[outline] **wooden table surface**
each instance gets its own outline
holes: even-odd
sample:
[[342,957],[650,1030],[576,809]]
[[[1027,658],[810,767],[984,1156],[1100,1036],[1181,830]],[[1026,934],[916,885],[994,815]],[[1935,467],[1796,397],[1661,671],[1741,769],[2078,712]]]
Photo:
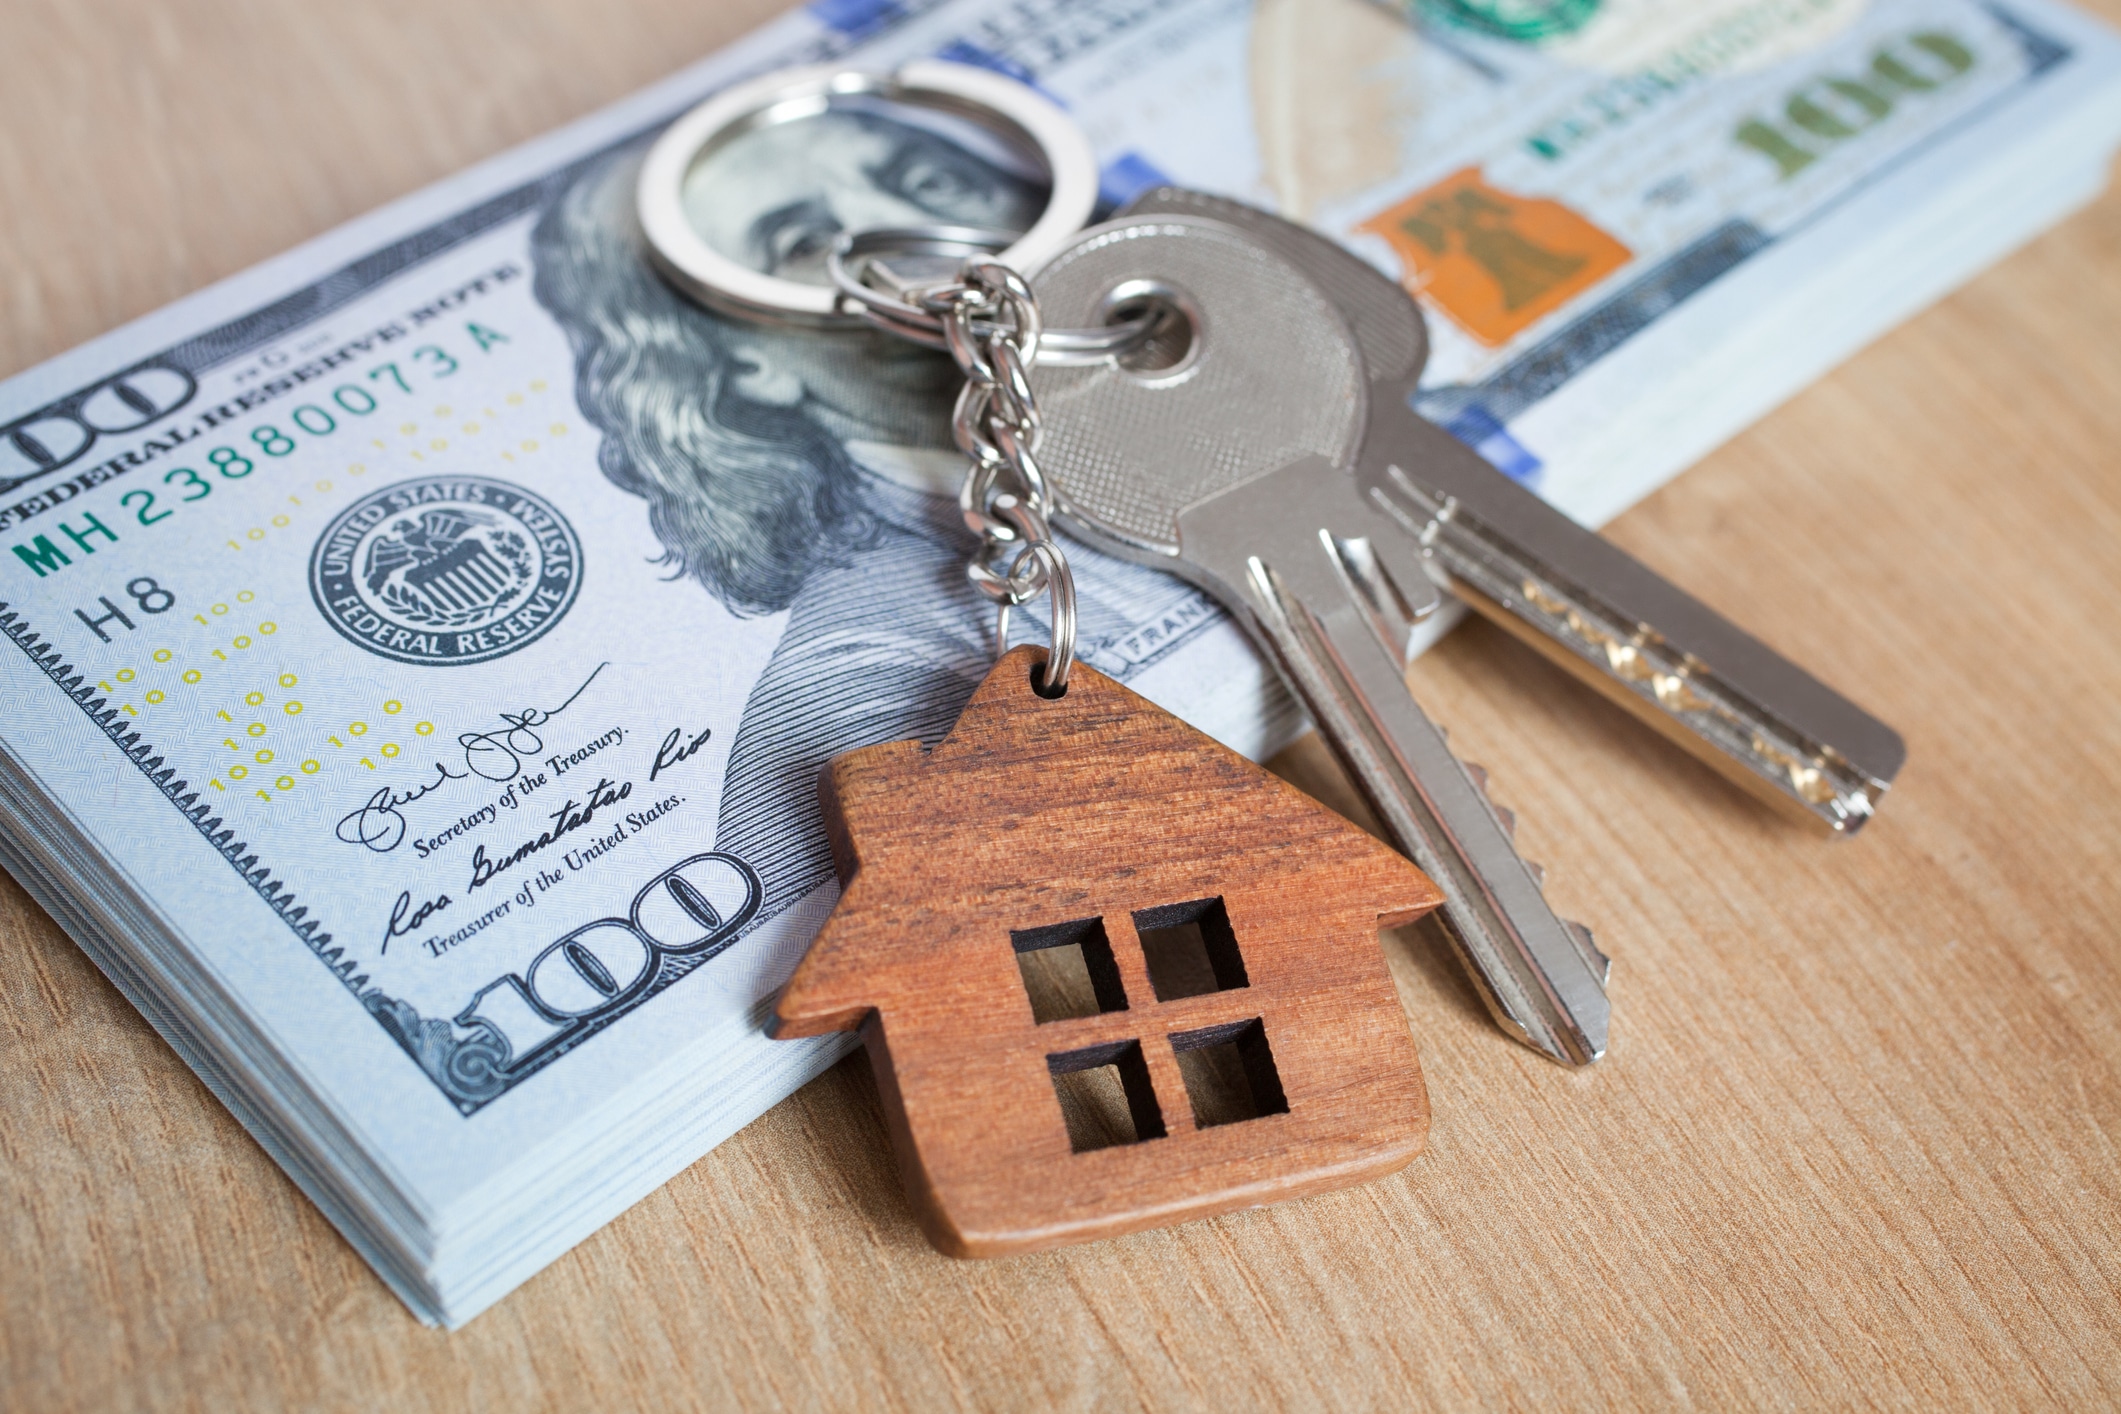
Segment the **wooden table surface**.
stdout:
[[[1472,625],[1417,665],[1417,686],[1469,756],[1488,765],[1565,913],[1592,921],[1615,960],[1613,1053],[1590,1073],[1566,1073],[1500,1036],[1455,968],[1419,932],[1386,940],[1435,1106],[1430,1151],[1397,1177],[1336,1195],[1042,1256],[963,1264],[927,1249],[899,1192],[865,1063],[849,1061],[761,1119],[457,1334],[422,1328],[50,920],[0,879],[0,1408],[842,1407],[2103,1406],[2121,1399],[2121,615],[2121,193],[2114,194],[1890,335],[1617,522],[1615,539],[1899,725],[1912,755],[1878,823],[1846,845],[1788,827],[1495,631]],[[0,374],[17,370],[650,81],[781,9],[780,0],[405,0],[332,8],[240,0],[15,0],[0,15]],[[1346,788],[1302,746],[1282,765],[1323,796]]]

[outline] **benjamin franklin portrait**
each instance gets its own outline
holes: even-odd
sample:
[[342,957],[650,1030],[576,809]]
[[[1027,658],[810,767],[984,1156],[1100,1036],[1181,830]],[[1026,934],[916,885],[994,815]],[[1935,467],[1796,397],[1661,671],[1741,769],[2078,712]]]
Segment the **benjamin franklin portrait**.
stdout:
[[[633,212],[638,146],[594,163],[545,209],[532,234],[536,297],[565,330],[574,352],[577,402],[601,435],[599,467],[615,485],[642,499],[668,569],[741,615],[789,614],[781,640],[749,699],[730,756],[715,845],[759,868],[767,889],[761,916],[771,917],[831,876],[815,783],[826,758],[869,743],[942,736],[992,662],[993,609],[967,582],[963,563],[974,547],[953,499],[963,466],[950,437],[949,410],[961,378],[948,358],[875,332],[795,330],[721,316],[686,300],[650,268]],[[832,112],[775,130],[686,191],[689,218],[719,248],[759,269],[814,280],[838,231],[936,221],[1024,229],[1036,218],[1044,190],[933,132],[869,112]],[[1175,594],[1168,578],[1070,546],[1082,593],[1083,640],[1118,632]],[[1020,615],[1021,635],[1037,634],[1044,615]]]

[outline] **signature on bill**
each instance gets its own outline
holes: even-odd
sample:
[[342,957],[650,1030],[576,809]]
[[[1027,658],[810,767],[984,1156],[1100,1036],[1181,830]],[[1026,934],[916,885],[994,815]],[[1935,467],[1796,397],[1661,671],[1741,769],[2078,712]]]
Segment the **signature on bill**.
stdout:
[[408,826],[403,810],[451,782],[476,776],[495,783],[510,781],[520,773],[524,759],[535,759],[545,745],[536,730],[558,718],[584,694],[606,666],[609,662],[600,663],[566,700],[551,708],[530,707],[496,714],[502,726],[483,732],[465,732],[457,737],[465,770],[452,770],[446,762],[435,761],[433,779],[413,788],[382,787],[338,821],[334,832],[339,839],[383,854],[397,849],[406,837]]
[[386,786],[378,789],[362,806],[342,817],[337,824],[335,833],[342,841],[362,845],[376,852],[388,852],[397,848],[407,833],[407,822],[400,809],[423,798],[453,780],[466,779],[464,773],[450,771],[444,762],[435,762],[435,778],[424,785],[407,790]]

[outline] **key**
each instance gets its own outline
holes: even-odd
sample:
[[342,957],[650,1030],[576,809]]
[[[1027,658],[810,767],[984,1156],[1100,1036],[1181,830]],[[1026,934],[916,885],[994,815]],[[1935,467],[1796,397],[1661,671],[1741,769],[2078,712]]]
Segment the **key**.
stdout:
[[1368,420],[1369,380],[1356,339],[1330,302],[1291,264],[1237,230],[1199,217],[1159,215],[1087,231],[1031,278],[1048,321],[1089,328],[1156,305],[1177,312],[1168,329],[1125,358],[1089,367],[1039,367],[1031,379],[1046,420],[1038,454],[1059,517],[1072,532],[1104,549],[1187,577],[1232,607],[1276,664],[1397,844],[1442,887],[1444,927],[1504,1027],[1558,1062],[1581,1066],[1604,1054],[1609,1029],[1605,962],[1582,929],[1555,916],[1503,819],[1408,692],[1405,630],[1440,602],[1419,547],[1360,487],[1350,471]]
[[1146,193],[1128,213],[1190,212],[1238,227],[1298,267],[1347,319],[1363,352],[1371,382],[1368,425],[1357,461],[1358,480],[1423,548],[1438,579],[1454,594],[1758,797],[1839,835],[1853,835],[1872,817],[1905,759],[1905,746],[1895,730],[1616,547],[1572,521],[1411,409],[1428,342],[1421,309],[1396,282],[1318,233],[1229,199],[1168,187]]

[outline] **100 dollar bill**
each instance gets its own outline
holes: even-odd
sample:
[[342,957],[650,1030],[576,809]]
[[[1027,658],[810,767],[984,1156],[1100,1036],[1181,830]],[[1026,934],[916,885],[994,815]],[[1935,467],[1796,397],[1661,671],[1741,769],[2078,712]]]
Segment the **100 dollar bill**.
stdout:
[[[965,548],[942,490],[958,462],[941,441],[942,368],[861,335],[790,334],[735,326],[687,306],[641,266],[622,208],[637,154],[631,145],[593,162],[550,203],[384,281],[290,339],[193,376],[176,415],[126,449],[125,475],[28,529],[6,566],[22,578],[0,609],[0,628],[46,680],[22,699],[58,696],[118,748],[161,797],[159,814],[223,858],[296,946],[311,955],[466,1114],[578,1047],[830,880],[813,783],[823,757],[854,744],[941,732],[985,669],[992,625],[959,569]],[[1174,581],[1102,565],[1091,613],[1122,640],[1155,633],[1163,653],[1092,648],[1123,678],[1184,650],[1243,652]],[[749,399],[731,381],[771,357],[777,376],[830,381],[836,359],[907,370],[827,412]],[[36,736],[13,727],[7,742],[61,801],[111,798],[98,754],[25,749]],[[224,915],[177,887],[155,890],[176,926],[211,952]],[[608,386],[575,366],[575,344],[597,345],[627,373]],[[145,397],[175,374],[162,365],[113,385]],[[643,342],[673,351],[662,369],[644,367]],[[618,457],[653,443],[662,466]]]
[[[1595,7],[1534,36],[1435,10],[1420,29],[1364,2],[956,0],[815,6],[651,91],[0,387],[0,668],[11,708],[0,745],[37,791],[362,1137],[432,1191],[462,1190],[716,1027],[750,1037],[723,1064],[764,1055],[756,1009],[819,923],[833,890],[813,782],[831,753],[945,729],[990,658],[987,610],[965,584],[948,438],[949,364],[871,336],[798,332],[732,322],[688,304],[648,269],[630,216],[631,179],[645,142],[677,111],[734,78],[782,63],[842,57],[882,66],[933,53],[1019,75],[1068,104],[1100,149],[1109,201],[1171,179],[1282,207],[1339,235],[1422,294],[1436,338],[1422,406],[1512,474],[1609,510],[1645,489],[1642,468],[1609,469],[1595,486],[1551,476],[1615,417],[1614,368],[1681,370],[1699,357],[1744,279],[1841,259],[1875,205],[2113,71],[2104,33],[2054,5],[1940,0]],[[730,192],[729,241],[763,269],[801,260],[853,210],[983,223],[1036,204],[1022,173],[875,113],[822,118],[798,160],[755,163]],[[1221,612],[1177,581],[1078,551],[1089,661],[1255,755],[1288,736],[1288,707]],[[16,857],[56,860],[64,852],[22,820],[7,826]]]

